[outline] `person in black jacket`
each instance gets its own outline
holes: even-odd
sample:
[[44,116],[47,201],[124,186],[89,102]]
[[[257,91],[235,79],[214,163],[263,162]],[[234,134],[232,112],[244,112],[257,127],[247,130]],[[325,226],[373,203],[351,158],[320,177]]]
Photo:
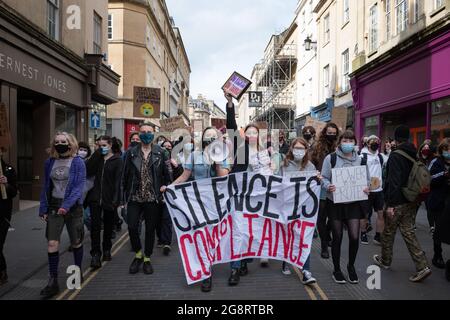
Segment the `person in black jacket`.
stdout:
[[416,273],[409,278],[411,282],[420,282],[432,273],[429,267],[425,254],[421,247],[415,234],[414,225],[417,203],[408,201],[403,194],[402,188],[407,185],[408,179],[414,163],[401,153],[405,153],[415,160],[417,151],[414,145],[408,142],[410,135],[409,128],[401,124],[395,130],[395,139],[397,146],[397,150],[391,153],[386,166],[386,179],[384,191],[386,210],[386,214],[385,227],[381,239],[382,250],[381,255],[374,255],[374,260],[378,265],[386,269],[390,267],[392,261],[394,240],[397,228],[399,228],[407,246],[409,252],[416,266]]
[[[433,234],[434,254],[432,261],[433,265],[444,270],[445,265],[442,253],[442,239],[446,234],[450,234],[450,230],[445,228],[445,215],[450,215],[450,213],[446,213],[446,201],[448,205],[450,194],[450,157],[449,153],[450,143],[450,139],[448,138],[441,142],[438,148],[438,152],[439,156],[432,160],[429,166],[432,180],[431,181],[431,192],[429,196],[427,205],[433,218],[436,228]],[[448,206],[447,211],[449,211]]]
[[[100,268],[102,264],[101,260],[106,261],[111,261],[112,236],[115,220],[115,213],[118,208],[120,184],[123,165],[123,162],[119,153],[120,147],[116,139],[108,136],[101,136],[98,142],[99,147],[86,163],[88,176],[95,175],[94,186],[90,191],[87,197],[91,213],[91,268],[96,269]],[[102,218],[103,218],[103,244],[101,248],[100,238]]]
[[10,165],[5,163],[2,156],[5,149],[0,148],[0,159],[3,175],[0,175],[0,185],[4,186],[6,190],[6,199],[3,199],[0,192],[0,286],[6,283],[8,279],[7,272],[7,267],[5,258],[3,254],[3,249],[6,238],[10,225],[12,214],[12,199],[17,195],[16,174],[14,168]]
[[[150,260],[153,250],[155,238],[155,230],[160,216],[159,206],[163,199],[161,189],[170,184],[173,180],[172,170],[168,153],[160,146],[154,143],[154,125],[150,122],[145,122],[140,124],[140,137],[141,144],[127,151],[121,183],[120,203],[123,208],[127,204],[128,229],[132,246],[135,256],[130,266],[129,271],[130,274],[136,274],[140,267],[143,263],[143,270],[145,274],[153,274],[153,269]],[[139,227],[141,214],[142,212],[145,222],[145,249],[143,254],[139,233]]]

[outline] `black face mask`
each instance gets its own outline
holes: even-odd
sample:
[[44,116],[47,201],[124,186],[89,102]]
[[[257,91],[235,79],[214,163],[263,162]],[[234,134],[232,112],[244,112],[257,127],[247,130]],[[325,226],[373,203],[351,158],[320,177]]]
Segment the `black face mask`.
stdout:
[[309,133],[304,134],[303,136],[306,140],[310,140],[312,137],[313,136]]
[[377,151],[379,147],[379,144],[378,143],[374,143],[370,145],[371,150],[373,151]]
[[57,153],[61,155],[67,153],[69,150],[69,145],[61,144],[59,144],[54,146]]
[[130,147],[134,147],[138,145],[140,143],[136,141],[132,141],[130,144]]
[[333,135],[327,134],[326,137],[329,142],[333,142],[337,140],[337,135]]

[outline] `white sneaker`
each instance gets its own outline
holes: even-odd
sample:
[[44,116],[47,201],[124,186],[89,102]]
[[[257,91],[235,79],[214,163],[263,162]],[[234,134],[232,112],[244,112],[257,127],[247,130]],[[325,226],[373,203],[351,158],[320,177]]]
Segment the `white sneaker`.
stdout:
[[287,264],[282,268],[282,273],[285,275],[291,275],[292,273],[290,269]]
[[303,273],[303,277],[302,282],[304,285],[308,285],[312,284],[316,282],[316,279],[313,277],[311,272],[307,270],[304,270]]

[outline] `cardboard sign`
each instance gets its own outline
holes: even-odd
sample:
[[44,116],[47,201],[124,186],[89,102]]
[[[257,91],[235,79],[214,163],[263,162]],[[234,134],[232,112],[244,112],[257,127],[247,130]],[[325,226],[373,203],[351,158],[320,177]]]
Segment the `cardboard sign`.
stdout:
[[177,129],[185,128],[186,126],[182,116],[177,116],[166,119],[164,119],[160,120],[161,127],[161,131],[166,132],[172,132],[176,130]]
[[249,108],[261,108],[262,106],[263,93],[260,91],[250,91],[248,92],[249,98]]
[[305,125],[303,126],[312,126],[316,131],[317,135],[320,135],[321,132],[326,125],[326,123],[315,119],[307,115]]
[[333,199],[334,203],[347,203],[357,201],[367,200],[368,196],[363,191],[367,186],[368,183],[367,178],[367,166],[354,166],[348,167],[338,168],[332,169],[332,184],[336,186],[336,190],[333,194]]
[[4,103],[0,103],[0,147],[9,148],[9,147],[11,143],[11,138],[9,129],[9,125],[7,113],[6,106]]
[[161,89],[157,88],[139,87],[134,87],[134,101],[133,116],[140,118],[160,118]]
[[211,125],[217,129],[219,130],[226,126],[226,119],[218,118],[211,118]]
[[164,195],[177,237],[186,278],[189,285],[210,277],[212,265],[250,258],[265,258],[285,261],[297,267],[302,268],[311,251],[311,246],[318,213],[318,202],[320,198],[320,183],[315,172],[305,172],[304,176],[293,178],[242,172],[222,177],[192,181],[176,186],[170,185]]
[[345,130],[347,126],[347,108],[345,107],[334,107],[336,108],[332,108],[332,118],[331,122],[335,123],[338,127],[340,131],[341,132],[345,131]]
[[253,83],[235,71],[226,82],[223,86],[222,89],[238,100],[240,99],[240,98],[250,86]]

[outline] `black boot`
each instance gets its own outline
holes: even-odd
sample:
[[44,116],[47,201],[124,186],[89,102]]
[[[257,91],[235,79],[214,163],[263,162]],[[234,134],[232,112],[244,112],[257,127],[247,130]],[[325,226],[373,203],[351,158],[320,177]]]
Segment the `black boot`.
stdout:
[[58,294],[59,292],[59,288],[58,279],[56,278],[50,277],[49,281],[47,285],[40,293],[44,298],[45,299],[49,299]]
[[330,255],[329,256],[328,243],[324,244],[323,243],[321,250],[321,258],[325,259],[329,259]]
[[8,278],[6,270],[2,270],[4,271],[0,271],[0,286],[8,282]]
[[248,269],[247,262],[243,261],[241,261],[241,266],[239,270],[239,275],[242,276],[246,276],[248,273]]
[[92,265],[90,265],[92,269],[97,269],[101,268],[102,264],[101,261],[101,255],[99,254],[94,254],[92,257],[91,264]]
[[204,292],[210,292],[212,288],[212,276],[202,281],[201,287],[201,291]]
[[240,278],[239,269],[232,269],[231,274],[229,278],[228,282],[230,286],[234,286],[238,284],[240,280]]
[[130,266],[129,271],[130,274],[135,274],[139,272],[140,267],[143,262],[143,258],[140,259],[136,258],[135,257]]
[[432,260],[432,264],[436,267],[440,269],[444,269],[445,267],[446,266],[444,261],[442,255],[435,255]]
[[112,259],[111,252],[108,250],[104,250],[103,254],[102,261],[111,261]]

